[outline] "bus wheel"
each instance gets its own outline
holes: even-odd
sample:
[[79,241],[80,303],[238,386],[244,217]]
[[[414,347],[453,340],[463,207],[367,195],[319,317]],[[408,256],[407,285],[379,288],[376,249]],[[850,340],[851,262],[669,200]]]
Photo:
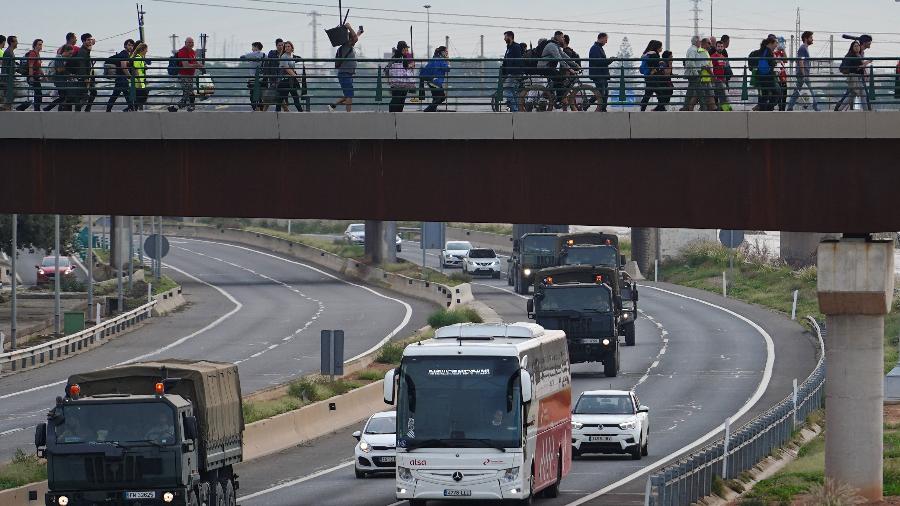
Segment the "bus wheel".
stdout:
[[544,490],[543,495],[546,498],[557,498],[559,495],[562,476],[562,462],[561,451],[558,455],[558,461],[557,478],[554,484]]

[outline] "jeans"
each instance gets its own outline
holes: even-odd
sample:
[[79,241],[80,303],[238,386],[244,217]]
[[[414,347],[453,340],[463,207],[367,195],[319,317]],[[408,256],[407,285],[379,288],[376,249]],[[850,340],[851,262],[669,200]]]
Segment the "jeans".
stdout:
[[600,106],[599,110],[603,112],[607,111],[609,92],[608,85],[609,81],[609,77],[605,76],[601,76],[597,77],[591,77],[600,97]]
[[40,111],[42,102],[42,86],[39,79],[29,79],[28,82],[31,88],[33,95],[33,102],[30,103],[25,101],[16,108],[19,111],[25,111],[33,103],[34,111]]
[[509,107],[510,112],[519,112],[519,94],[522,84],[522,78],[518,76],[514,76],[510,75],[505,77],[503,85],[503,96]]
[[818,111],[818,102],[810,80],[809,76],[798,76],[797,78],[796,87],[793,92],[787,107],[787,111],[792,111],[796,103],[800,96],[803,86],[806,86],[811,96],[814,111]]
[[300,97],[298,91],[299,84],[296,78],[291,76],[291,77],[284,78],[278,83],[279,102],[277,110],[287,112],[287,106],[285,105],[289,94],[292,98],[295,107],[298,112],[304,112],[300,101]]
[[391,88],[392,99],[389,106],[389,112],[403,112],[404,107],[407,94],[409,90],[406,88]]
[[699,75],[688,75],[688,88],[685,97],[685,103],[681,109],[684,111],[692,111],[695,105],[699,102],[701,110],[711,110],[713,99],[713,95],[709,84],[703,82],[703,78]]
[[[871,105],[869,102],[866,87],[865,76],[861,74],[849,74],[847,80],[848,84],[848,88],[844,95],[835,106],[835,111],[842,110],[853,110],[854,102],[856,98],[860,98],[863,110],[871,110]],[[846,105],[844,103],[846,99]]]
[[130,89],[130,85],[125,79],[116,79],[115,86],[112,91],[106,105],[106,111],[111,112],[119,96],[123,96],[125,99],[128,106],[128,110],[134,109],[131,98]]
[[757,75],[757,83],[759,94],[759,111],[773,111],[778,103],[779,89],[775,76],[770,74],[771,75]]
[[423,112],[436,112],[439,105],[446,101],[446,92],[442,86],[429,82],[427,87],[430,89],[432,97],[432,104],[425,108]]

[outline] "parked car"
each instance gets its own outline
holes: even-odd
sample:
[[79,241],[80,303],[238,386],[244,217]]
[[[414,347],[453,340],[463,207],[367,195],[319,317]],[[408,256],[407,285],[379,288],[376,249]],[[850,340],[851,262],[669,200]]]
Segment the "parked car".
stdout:
[[352,434],[358,442],[354,450],[356,459],[355,466],[355,478],[364,478],[370,474],[384,472],[395,472],[396,466],[396,415],[394,411],[375,413],[366,422],[362,431],[357,431]]
[[463,259],[466,255],[473,247],[471,243],[467,241],[448,241],[441,253],[441,260],[443,267],[462,267]]
[[488,275],[498,280],[501,275],[501,267],[500,260],[493,249],[475,248],[468,251],[463,260],[463,270],[465,274],[482,275]]
[[[43,258],[41,264],[35,266],[37,270],[36,283],[38,286],[53,282],[56,273],[55,256],[50,255]],[[61,272],[61,280],[68,279],[74,279],[75,275],[75,268],[69,257],[65,256],[59,256],[59,268]]]
[[633,460],[638,460],[648,455],[649,443],[649,408],[641,405],[638,398],[633,392],[616,390],[584,391],[575,404],[572,417],[572,436],[573,456],[577,457],[587,453],[610,454],[630,454]]
[[[344,232],[345,239],[352,244],[359,244],[361,245],[365,243],[365,224],[350,224]],[[396,249],[397,253],[402,251],[402,239],[398,233],[395,238]]]

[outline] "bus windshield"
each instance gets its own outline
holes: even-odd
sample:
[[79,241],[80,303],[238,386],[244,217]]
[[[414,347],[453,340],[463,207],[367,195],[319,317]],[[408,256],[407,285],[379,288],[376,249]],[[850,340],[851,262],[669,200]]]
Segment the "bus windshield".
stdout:
[[582,285],[580,286],[556,286],[545,288],[539,300],[539,309],[543,311],[562,311],[566,310],[607,312],[612,311],[611,299],[609,289],[602,285]]
[[401,369],[397,416],[398,447],[410,450],[425,447],[459,447],[520,448],[522,430],[518,357],[428,356],[404,357]]
[[540,255],[555,255],[557,244],[557,237],[554,235],[536,235],[534,236],[526,236],[523,241],[523,254]]
[[616,249],[611,246],[588,246],[586,247],[574,247],[567,250],[564,259],[564,265],[600,265],[613,267],[617,267],[618,257]]

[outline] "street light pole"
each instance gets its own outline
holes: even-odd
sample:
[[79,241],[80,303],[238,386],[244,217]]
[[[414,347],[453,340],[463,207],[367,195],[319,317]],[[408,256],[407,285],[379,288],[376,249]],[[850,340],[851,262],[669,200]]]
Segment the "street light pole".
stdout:
[[429,58],[431,57],[432,51],[430,43],[430,8],[433,7],[429,4],[423,5],[426,10],[426,18],[427,16],[426,27],[427,49],[426,57]]
[[666,9],[665,16],[666,20],[665,31],[665,46],[667,50],[671,50],[671,43],[670,39],[671,31],[671,0],[666,0]]
[[55,215],[54,224],[54,249],[55,265],[54,277],[55,291],[54,320],[54,332],[58,337],[60,334],[60,291],[61,287],[60,282],[59,254],[60,246],[60,219],[59,215]]
[[[10,340],[11,350],[16,350],[17,330],[17,269],[16,265],[17,255],[17,214],[12,214],[11,230],[12,234],[11,247],[11,282],[12,286],[11,297],[11,317]],[[2,353],[2,348],[0,348],[0,353]]]

